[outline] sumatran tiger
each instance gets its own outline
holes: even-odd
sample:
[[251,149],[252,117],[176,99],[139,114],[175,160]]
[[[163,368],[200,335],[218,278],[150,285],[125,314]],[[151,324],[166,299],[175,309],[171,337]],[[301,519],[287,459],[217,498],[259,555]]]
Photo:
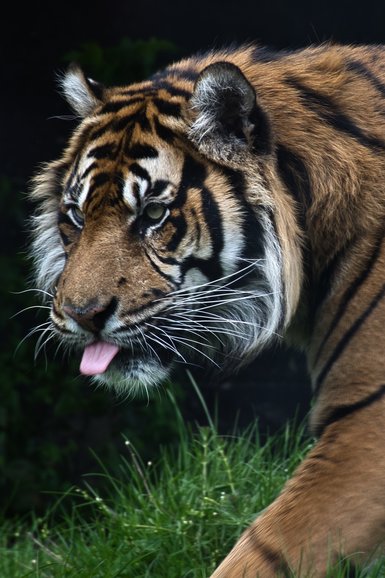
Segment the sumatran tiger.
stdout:
[[120,390],[150,388],[165,379],[176,362],[197,359],[233,369],[252,360],[265,345],[282,335],[306,351],[315,399],[309,424],[318,441],[277,498],[244,533],[212,578],[269,578],[293,572],[302,577],[321,577],[342,555],[365,560],[385,539],[385,247],[383,243],[385,210],[385,48],[378,46],[344,46],[328,44],[291,52],[275,52],[252,45],[211,52],[179,61],[141,83],[108,88],[86,77],[78,67],[72,65],[62,79],[62,90],[80,121],[60,159],[46,165],[35,178],[32,195],[39,205],[35,215],[33,249],[38,287],[49,295],[51,328],[64,343],[82,350],[81,372]]

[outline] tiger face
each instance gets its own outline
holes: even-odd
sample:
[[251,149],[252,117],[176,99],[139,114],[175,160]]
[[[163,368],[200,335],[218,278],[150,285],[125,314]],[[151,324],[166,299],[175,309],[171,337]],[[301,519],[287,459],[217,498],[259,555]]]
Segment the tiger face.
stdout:
[[[277,212],[274,197],[265,184],[272,158],[268,121],[256,101],[254,90],[235,64],[219,63],[210,65],[182,86],[155,80],[130,87],[106,89],[87,79],[79,69],[70,69],[63,81],[64,93],[82,120],[61,159],[47,166],[35,181],[34,196],[43,201],[35,222],[34,250],[39,286],[51,296],[51,328],[64,343],[82,351],[81,372],[122,391],[158,384],[165,379],[176,362],[205,363],[219,368],[234,367],[250,359],[287,324],[298,300],[300,270],[288,284],[284,280],[296,258],[284,258],[285,248],[279,240],[279,231],[288,227],[290,211]],[[292,239],[291,251],[295,253],[297,239]]]

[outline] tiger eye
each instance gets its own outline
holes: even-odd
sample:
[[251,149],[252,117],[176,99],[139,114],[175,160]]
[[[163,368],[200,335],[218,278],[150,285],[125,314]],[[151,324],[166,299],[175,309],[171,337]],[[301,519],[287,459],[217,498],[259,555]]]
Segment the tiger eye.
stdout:
[[68,211],[76,225],[81,226],[79,227],[83,226],[84,222],[84,214],[78,206],[74,205],[72,205]]
[[159,220],[164,216],[166,212],[166,208],[163,204],[159,203],[151,203],[145,207],[144,212],[145,217],[149,218],[151,220],[155,221]]

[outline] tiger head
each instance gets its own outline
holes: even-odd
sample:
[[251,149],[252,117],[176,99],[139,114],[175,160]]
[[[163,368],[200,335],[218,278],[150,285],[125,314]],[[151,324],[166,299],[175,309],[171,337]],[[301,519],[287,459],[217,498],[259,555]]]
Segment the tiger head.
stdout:
[[172,67],[149,81],[127,87],[106,88],[86,78],[81,70],[72,66],[62,80],[63,92],[81,120],[60,160],[48,164],[35,179],[33,196],[40,204],[36,214],[33,250],[39,287],[50,296],[52,330],[67,344],[82,350],[81,372],[122,391],[163,382],[175,362],[207,363],[221,368],[237,366],[253,358],[260,348],[285,329],[297,306],[301,282],[299,238],[291,199],[282,192],[275,168],[274,145],[268,114],[258,102],[254,89],[239,68],[230,62],[218,62],[197,69]]

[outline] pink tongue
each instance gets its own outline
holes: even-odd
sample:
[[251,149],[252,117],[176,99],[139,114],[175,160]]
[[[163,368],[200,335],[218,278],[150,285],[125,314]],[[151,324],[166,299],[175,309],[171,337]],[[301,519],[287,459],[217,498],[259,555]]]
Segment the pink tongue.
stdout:
[[96,375],[105,372],[110,363],[118,352],[120,348],[116,345],[104,342],[96,342],[86,346],[83,355],[80,366],[81,373],[85,375]]

